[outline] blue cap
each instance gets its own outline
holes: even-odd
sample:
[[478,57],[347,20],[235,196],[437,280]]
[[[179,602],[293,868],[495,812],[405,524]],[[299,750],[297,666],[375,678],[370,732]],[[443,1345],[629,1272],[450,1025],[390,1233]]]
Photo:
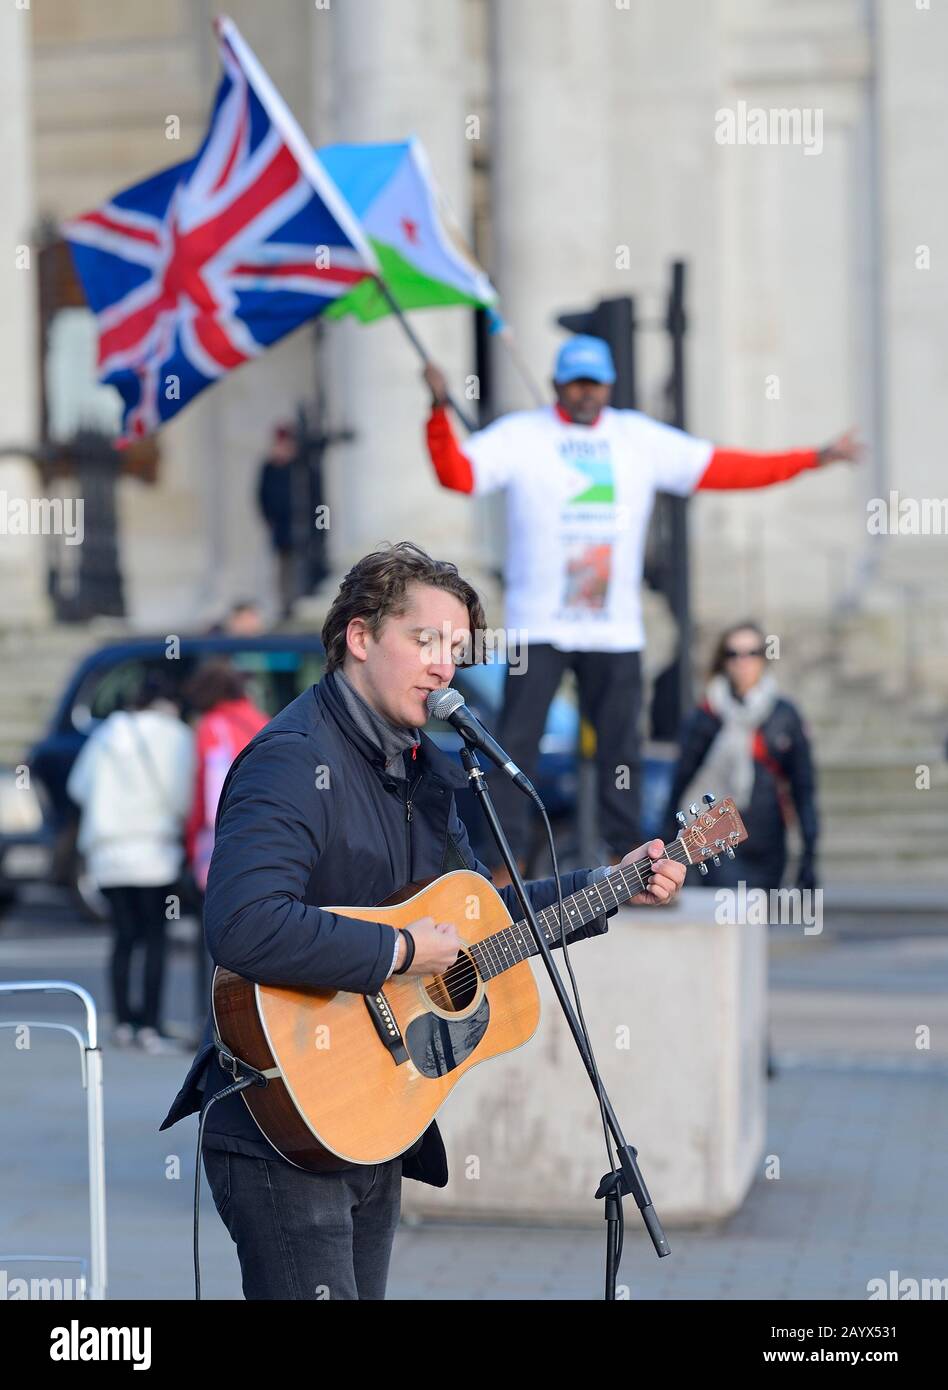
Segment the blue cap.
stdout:
[[560,384],[584,378],[604,384],[613,384],[616,378],[613,360],[609,346],[603,339],[588,335],[576,335],[567,340],[559,349],[554,368],[554,380]]

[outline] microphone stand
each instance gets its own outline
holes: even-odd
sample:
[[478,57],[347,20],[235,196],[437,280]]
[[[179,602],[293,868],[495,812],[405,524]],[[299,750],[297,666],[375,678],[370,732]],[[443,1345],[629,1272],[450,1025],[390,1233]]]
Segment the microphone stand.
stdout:
[[[459,753],[472,789],[479,801],[510,877],[536,945],[599,1102],[599,1098],[615,1143],[619,1162],[618,1168],[604,1175],[595,1194],[596,1199],[605,1198],[606,1242],[606,1264],[605,1301],[615,1301],[620,1210],[621,1199],[629,1193],[633,1194],[656,1252],[661,1259],[670,1254],[670,1247],[638,1166],[636,1149],[628,1144],[588,1049],[570,999],[552,959],[552,953],[538,922],[510,846],[496,813],[483,772],[473,749],[466,744]],[[561,936],[566,936],[566,925],[560,921]]]

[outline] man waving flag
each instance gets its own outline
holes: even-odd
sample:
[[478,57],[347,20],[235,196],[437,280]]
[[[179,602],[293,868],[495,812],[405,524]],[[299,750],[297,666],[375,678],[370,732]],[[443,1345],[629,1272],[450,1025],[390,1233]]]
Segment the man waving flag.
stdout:
[[122,444],[153,432],[216,379],[258,354],[378,271],[377,259],[345,199],[324,168],[284,102],[232,21],[222,17],[216,23],[223,73],[206,137],[194,157],[118,194],[104,206],[69,222],[64,229],[86,296],[99,324],[98,377],[118,389],[124,401]]

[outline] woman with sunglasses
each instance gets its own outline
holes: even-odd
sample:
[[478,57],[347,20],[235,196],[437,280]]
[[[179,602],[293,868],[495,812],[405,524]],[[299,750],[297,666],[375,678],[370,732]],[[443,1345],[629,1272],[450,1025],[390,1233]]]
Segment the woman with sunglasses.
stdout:
[[809,740],[801,717],[794,705],[780,694],[774,676],[767,670],[766,636],[756,624],[747,621],[726,630],[717,643],[704,698],[685,722],[666,815],[665,839],[676,835],[675,810],[699,800],[702,792],[713,787],[718,796],[733,796],[750,835],[734,860],[725,859],[704,881],[712,889],[744,881],[747,887],[768,891],[781,887],[787,863],[787,827],[795,812],[804,846],[797,872],[797,888],[813,889],[816,885],[816,855],[818,832],[815,778]]

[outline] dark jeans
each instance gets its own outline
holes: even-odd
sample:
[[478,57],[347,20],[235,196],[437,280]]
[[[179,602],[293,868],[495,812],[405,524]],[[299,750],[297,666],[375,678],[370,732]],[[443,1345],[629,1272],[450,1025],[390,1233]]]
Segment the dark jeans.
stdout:
[[[117,1023],[137,1023],[159,1030],[166,947],[166,898],[176,890],[174,884],[163,886],[120,886],[103,888],[102,892],[109,902],[114,933],[111,973],[114,1015]],[[134,1010],[130,1000],[130,976],[133,953],[140,944],[144,949],[144,965],[142,1009]]]
[[[641,705],[641,665],[639,652],[562,652],[547,644],[531,644],[525,650],[527,668],[517,675],[508,667],[498,740],[531,781],[535,776],[540,744],[550,704],[567,668],[576,673],[581,716],[589,720],[596,731],[599,835],[614,855],[624,854],[639,844],[641,762],[639,724]],[[531,803],[503,773],[490,777],[491,795],[516,857],[526,856]]]
[[205,1148],[203,1155],[204,1167],[217,1209],[237,1247],[244,1297],[249,1300],[384,1300],[392,1244],[400,1213],[402,1158],[323,1175],[304,1171],[275,1156],[272,1160]]

